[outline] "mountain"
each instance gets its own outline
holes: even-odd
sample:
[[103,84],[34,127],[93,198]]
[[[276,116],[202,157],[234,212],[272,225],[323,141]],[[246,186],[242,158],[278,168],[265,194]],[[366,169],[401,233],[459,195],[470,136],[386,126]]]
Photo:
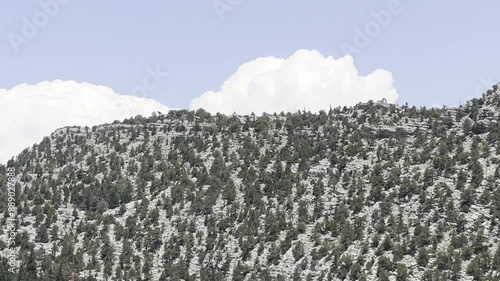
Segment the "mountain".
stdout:
[[[14,204],[0,204],[0,251],[0,280],[344,280],[500,280],[500,90],[497,84],[484,95],[456,108],[419,108],[370,101],[353,107],[336,108],[314,114],[306,112],[238,116],[212,115],[204,111],[171,111],[167,114],[155,113],[147,118],[141,116],[94,127],[68,127],[59,129],[0,168],[0,185],[5,186],[15,178],[15,195],[2,187],[0,201]],[[9,244],[11,240],[19,263],[17,273],[9,273]]]

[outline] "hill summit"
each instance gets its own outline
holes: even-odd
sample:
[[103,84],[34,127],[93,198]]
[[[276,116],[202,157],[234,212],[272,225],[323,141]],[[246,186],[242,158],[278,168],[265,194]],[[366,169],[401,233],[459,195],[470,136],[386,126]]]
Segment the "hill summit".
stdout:
[[[9,211],[8,204],[0,204],[0,218],[3,226],[14,220],[15,230],[5,227],[0,230],[0,280],[340,280],[500,280],[500,91],[497,84],[484,95],[456,108],[420,108],[371,102],[316,113],[304,112],[239,116],[213,115],[203,111],[171,111],[166,114],[156,113],[147,118],[141,116],[94,127],[68,127],[59,129],[0,168],[0,186],[7,186],[9,170],[15,169],[15,197],[4,188],[0,192],[0,202],[15,202],[15,212]],[[9,250],[16,252],[16,274],[9,272]]]

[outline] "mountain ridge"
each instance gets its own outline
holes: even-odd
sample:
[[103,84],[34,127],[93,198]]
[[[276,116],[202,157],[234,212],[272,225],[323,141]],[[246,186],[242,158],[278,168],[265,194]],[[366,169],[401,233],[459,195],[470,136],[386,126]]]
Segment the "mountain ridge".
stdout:
[[[304,112],[239,116],[213,115],[203,111],[178,110],[146,117],[140,116],[93,127],[66,127],[59,129],[0,168],[0,175],[5,175],[6,166],[16,168],[16,187],[17,227],[15,243],[20,259],[19,280],[381,280],[500,280],[499,228],[500,216],[500,90],[496,85],[484,95],[456,108],[420,108],[371,102],[316,113]],[[9,232],[1,230],[0,249],[5,258]],[[0,277],[11,280],[4,257],[0,266]],[[3,204],[0,209],[2,225],[7,223],[8,212]],[[8,194],[2,189],[0,199],[7,201]],[[0,176],[0,183],[3,187],[7,179]]]

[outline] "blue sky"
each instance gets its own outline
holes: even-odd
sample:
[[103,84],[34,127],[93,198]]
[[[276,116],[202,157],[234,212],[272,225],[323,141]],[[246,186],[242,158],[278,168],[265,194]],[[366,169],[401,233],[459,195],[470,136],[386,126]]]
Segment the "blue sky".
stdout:
[[[170,75],[157,87],[147,94],[168,106],[186,108],[191,99],[208,90],[216,90],[243,63],[265,56],[287,57],[300,49],[316,49],[326,56],[340,57],[344,55],[339,46],[342,42],[353,43],[356,27],[362,28],[373,19],[371,12],[385,9],[390,1],[325,1],[243,0],[239,1],[219,0],[223,3],[236,3],[232,10],[224,13],[222,20],[213,7],[214,1],[78,1],[74,0],[60,7],[60,11],[27,43],[19,46],[19,52],[15,53],[7,35],[10,31],[20,34],[23,24],[22,17],[30,18],[41,9],[38,1],[11,1],[2,4],[0,11],[0,60],[1,64],[0,88],[8,89],[23,82],[32,83],[54,79],[71,80],[109,86],[119,93],[128,94],[147,73],[147,68],[159,67]],[[498,1],[445,1],[401,0],[402,12],[393,16],[389,25],[383,28],[360,53],[353,55],[357,69],[362,73],[369,73],[379,67],[392,72],[399,95],[398,102],[420,105],[442,104],[452,105],[474,93],[481,79],[496,82],[500,77],[498,45],[500,20]]]

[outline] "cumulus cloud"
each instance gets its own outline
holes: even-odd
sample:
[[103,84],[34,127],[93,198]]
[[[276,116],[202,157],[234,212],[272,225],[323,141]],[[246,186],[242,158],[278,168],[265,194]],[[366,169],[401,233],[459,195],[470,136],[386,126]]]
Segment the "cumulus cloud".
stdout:
[[360,75],[350,55],[337,59],[326,57],[314,50],[300,50],[288,58],[265,57],[256,59],[240,66],[234,74],[226,80],[218,91],[209,91],[192,100],[190,104],[191,109],[202,108],[210,112],[249,114],[251,112],[259,113],[266,112],[271,113],[285,111],[309,110],[315,112],[337,106],[352,105],[370,100],[378,101],[384,98],[391,103],[395,103],[398,97],[397,91],[393,85],[392,73],[382,69],[378,69],[365,76]]
[[111,88],[85,83],[78,83],[74,81],[66,81],[57,80],[50,82],[42,82],[34,85],[22,84],[10,89],[0,89],[0,163],[4,163],[13,156],[17,155],[25,148],[41,141],[44,136],[48,136],[57,129],[66,126],[91,126],[125,119],[140,114],[148,117],[154,111],[166,112],[170,109],[155,100],[117,94]]

